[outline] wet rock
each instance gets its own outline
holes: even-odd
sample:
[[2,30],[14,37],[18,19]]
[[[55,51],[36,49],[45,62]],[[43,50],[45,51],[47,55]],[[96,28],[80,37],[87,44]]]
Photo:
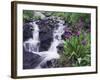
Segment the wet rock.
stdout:
[[[46,51],[48,51],[49,47],[50,49],[51,44],[53,41],[53,33],[54,29],[57,29],[59,27],[58,24],[60,22],[64,24],[65,23],[58,20],[55,18],[50,17],[46,17],[46,18],[38,20],[36,23],[39,27],[39,52]],[[38,55],[31,52],[25,51],[23,48],[23,69],[32,69],[37,67],[39,63],[43,60],[43,57],[41,57]],[[23,42],[28,40],[29,39],[33,37],[33,32],[32,34],[33,28],[33,26],[29,23],[24,23],[23,28]],[[48,61],[40,66],[43,68],[58,67],[58,64],[56,60],[52,60]],[[60,50],[64,49],[63,48],[63,45],[59,45],[57,48]]]
[[23,69],[31,69],[36,67],[42,60],[42,59],[39,55],[29,52],[28,52],[24,50],[23,51]]
[[51,42],[54,40],[51,38],[48,39],[40,42],[39,52],[40,51],[41,52],[42,51],[46,51],[50,48],[51,44]]
[[33,37],[32,31],[33,27],[31,24],[27,23],[26,22],[23,26],[23,41],[29,40],[28,39]]
[[40,41],[44,41],[50,39],[52,40],[53,38],[53,32],[51,31],[47,31],[49,32],[41,32],[39,33],[39,37]]
[[63,47],[64,44],[60,44],[57,46],[58,52],[59,53],[61,54],[63,52],[64,48],[64,45]]
[[58,60],[57,59],[54,59],[50,60],[43,64],[41,64],[41,68],[56,68],[58,63],[57,64]]

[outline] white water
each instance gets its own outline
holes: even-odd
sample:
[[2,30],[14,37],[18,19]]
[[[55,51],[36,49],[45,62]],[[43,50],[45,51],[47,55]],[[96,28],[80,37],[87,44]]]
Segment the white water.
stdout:
[[53,33],[53,41],[48,51],[46,51],[38,53],[40,55],[43,57],[45,57],[43,61],[41,61],[41,63],[35,68],[41,68],[41,65],[45,63],[50,60],[55,59],[59,59],[60,57],[60,56],[57,51],[57,46],[61,43],[63,42],[61,38],[61,36],[64,32],[64,30],[65,26],[61,23],[58,23],[59,26],[57,30],[56,28]]
[[[52,42],[50,47],[48,51],[39,52],[38,48],[39,50],[39,44],[38,46],[39,42],[39,29],[38,25],[34,22],[32,24],[34,29],[33,33],[33,37],[34,38],[30,39],[24,43],[25,50],[26,50],[30,52],[34,52],[33,53],[38,55],[42,57],[44,59],[39,63],[41,64],[37,64],[39,65],[35,68],[41,68],[41,65],[47,62],[48,61],[52,60],[53,59],[59,59],[60,57],[60,56],[57,52],[57,46],[61,43],[62,43],[61,35],[65,32],[64,31],[65,26],[61,23],[59,21],[58,25],[59,25],[58,29],[55,29],[53,33],[53,42]],[[28,47],[25,46],[28,44]]]
[[33,38],[29,39],[29,40],[24,42],[24,46],[26,51],[31,52],[39,52],[38,48],[39,50],[39,29],[38,25],[34,22],[30,24],[34,25],[33,26],[33,30],[34,28],[33,33]]

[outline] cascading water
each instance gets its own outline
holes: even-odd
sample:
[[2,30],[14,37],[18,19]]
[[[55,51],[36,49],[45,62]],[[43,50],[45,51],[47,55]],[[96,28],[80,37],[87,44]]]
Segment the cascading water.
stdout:
[[57,51],[57,46],[62,43],[61,35],[65,32],[64,31],[65,26],[64,26],[62,21],[59,21],[58,26],[57,28],[54,28],[53,35],[53,40],[49,49],[47,50],[49,51],[45,51],[39,52],[39,42],[40,44],[39,37],[39,26],[35,23],[37,22],[32,22],[31,24],[33,27],[33,32],[32,30],[33,34],[33,38],[29,39],[29,40],[24,42],[24,46],[26,51],[31,52],[34,54],[35,54],[39,55],[42,59],[41,62],[34,68],[43,68],[40,66],[45,65],[46,62],[54,59],[59,59],[60,57],[60,56]]
[[39,52],[39,29],[38,25],[34,22],[33,23],[34,30],[33,33],[33,48],[32,52]]
[[34,23],[29,23],[32,24],[33,28],[32,31],[33,29],[33,38],[29,39],[29,40],[24,42],[24,46],[26,51],[31,52],[35,53],[33,52],[39,52],[38,48],[39,50],[39,28],[37,24],[35,23],[37,22],[32,22]]
[[59,21],[58,25],[58,29],[55,29],[53,33],[53,42],[52,42],[50,47],[48,51],[39,52],[38,54],[42,57],[44,57],[44,58],[41,62],[36,68],[41,68],[41,65],[43,65],[48,61],[55,59],[59,59],[60,57],[60,56],[57,51],[57,46],[63,42],[61,38],[61,36],[64,32],[64,30],[65,26],[61,23]]

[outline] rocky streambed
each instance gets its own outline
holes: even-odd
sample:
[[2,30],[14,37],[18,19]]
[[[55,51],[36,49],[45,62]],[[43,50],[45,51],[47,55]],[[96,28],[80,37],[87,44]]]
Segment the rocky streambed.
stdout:
[[67,25],[66,26],[64,20],[60,19],[60,17],[45,17],[45,18],[38,20],[33,20],[25,22],[23,26],[23,69],[27,69],[40,68],[52,68],[61,66],[57,64],[60,63],[57,61],[61,58],[60,57],[59,51],[61,54],[63,47],[63,34],[65,34],[65,27],[66,29]]

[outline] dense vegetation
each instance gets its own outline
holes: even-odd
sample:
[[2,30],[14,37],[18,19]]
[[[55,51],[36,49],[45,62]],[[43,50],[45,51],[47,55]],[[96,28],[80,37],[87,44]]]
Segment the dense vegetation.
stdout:
[[[63,25],[67,26],[65,30],[65,32],[63,36],[62,36],[64,40],[64,42],[63,49],[59,52],[61,53],[61,57],[58,62],[56,66],[64,67],[68,66],[72,67],[70,66],[90,66],[91,64],[91,45],[90,47],[91,43],[91,20],[90,22],[91,18],[91,15],[86,13],[79,13],[63,12],[52,12],[44,11],[40,11],[41,13],[47,17],[53,16],[58,17],[59,17],[65,21],[65,24]],[[32,20],[39,20],[42,18],[39,16],[35,16],[36,12],[35,14],[36,11],[28,10],[30,11],[24,10],[23,13],[23,19],[24,23],[25,23]]]

